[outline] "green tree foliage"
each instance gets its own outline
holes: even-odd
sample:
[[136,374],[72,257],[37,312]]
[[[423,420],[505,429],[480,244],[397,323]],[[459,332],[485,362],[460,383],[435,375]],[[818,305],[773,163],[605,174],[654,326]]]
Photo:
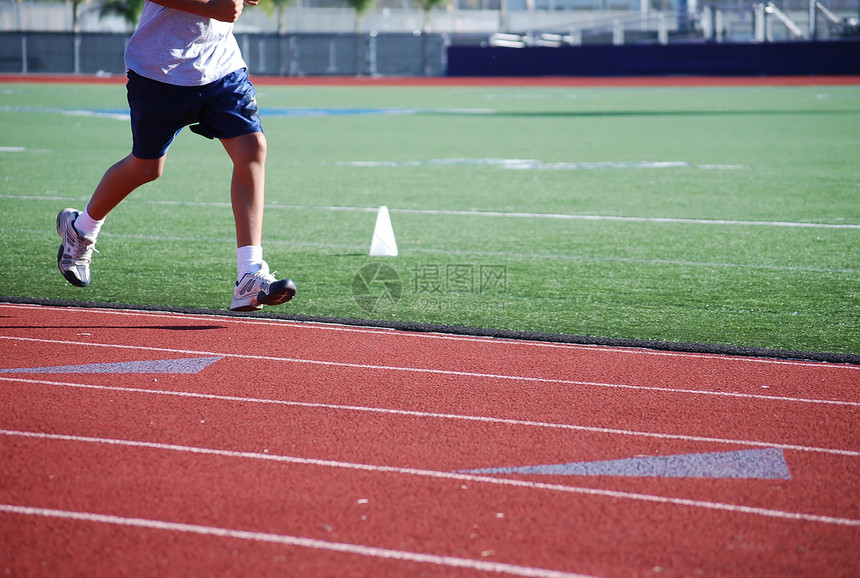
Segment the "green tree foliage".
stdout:
[[286,18],[285,20],[286,9],[293,0],[260,0],[258,6],[271,15],[275,14],[278,24],[278,33],[281,35],[285,34],[286,28]]
[[133,26],[137,24],[143,9],[144,4],[144,0],[105,0],[100,12],[100,17],[104,17],[110,15],[116,15],[120,16]]

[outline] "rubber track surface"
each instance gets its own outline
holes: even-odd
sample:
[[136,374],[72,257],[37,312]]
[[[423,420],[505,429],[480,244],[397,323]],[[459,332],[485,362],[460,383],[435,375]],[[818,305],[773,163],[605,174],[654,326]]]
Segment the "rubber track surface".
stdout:
[[[11,575],[348,575],[352,576],[597,575],[853,575],[860,564],[860,429],[860,368],[854,365],[450,335],[269,319],[0,303],[0,568]],[[651,475],[633,469],[621,474],[481,473],[476,470],[740,452],[766,450],[784,459],[787,475]]]

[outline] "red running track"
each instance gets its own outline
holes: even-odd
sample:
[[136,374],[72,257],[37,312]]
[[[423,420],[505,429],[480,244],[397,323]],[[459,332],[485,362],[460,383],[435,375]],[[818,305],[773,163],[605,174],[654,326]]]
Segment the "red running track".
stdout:
[[[855,575],[860,564],[860,370],[858,366],[462,337],[243,318],[0,304],[0,571],[10,575],[355,576],[445,575],[622,576]],[[465,473],[472,470],[763,449],[781,453],[790,475],[783,477],[669,477],[630,470],[625,474]]]

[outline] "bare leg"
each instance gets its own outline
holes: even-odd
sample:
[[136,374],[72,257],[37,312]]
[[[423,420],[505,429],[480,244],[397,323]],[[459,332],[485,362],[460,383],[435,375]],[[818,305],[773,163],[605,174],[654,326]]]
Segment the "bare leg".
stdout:
[[93,219],[102,219],[126,197],[139,186],[156,179],[162,174],[166,157],[164,156],[158,159],[139,159],[131,154],[108,169],[93,194],[87,206],[87,211]]
[[[264,202],[265,163],[267,150],[266,138],[261,131],[230,139],[223,139],[222,143],[234,165],[231,187],[231,199],[235,223],[237,243],[237,257],[241,258],[240,253],[251,248],[261,249]],[[291,279],[277,280],[269,271],[268,266],[262,261],[262,268],[245,274],[239,273],[241,281],[236,283],[230,309],[236,311],[257,311],[265,305],[272,306],[281,304],[291,300],[296,293],[296,285]]]
[[234,166],[231,185],[231,198],[237,238],[237,247],[252,246],[261,246],[264,207],[265,167],[267,144],[265,137],[260,131],[221,141],[232,161]]
[[165,158],[143,160],[130,155],[108,169],[91,197],[85,215],[73,209],[65,209],[57,216],[57,231],[63,239],[58,255],[58,266],[64,277],[74,285],[83,287],[90,283],[90,264],[96,240],[102,221],[110,211],[134,190],[143,184],[159,177],[163,170]]

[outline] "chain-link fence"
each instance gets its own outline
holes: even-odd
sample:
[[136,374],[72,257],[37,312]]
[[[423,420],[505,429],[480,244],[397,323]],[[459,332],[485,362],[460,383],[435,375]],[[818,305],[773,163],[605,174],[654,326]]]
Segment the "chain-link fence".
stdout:
[[[374,34],[311,34],[295,35],[257,34],[237,34],[237,38],[251,73],[261,75],[341,75],[432,76],[444,74],[447,37],[443,35],[411,34]],[[123,55],[130,34],[26,32],[2,32],[0,36],[0,73],[38,73],[125,74]]]

